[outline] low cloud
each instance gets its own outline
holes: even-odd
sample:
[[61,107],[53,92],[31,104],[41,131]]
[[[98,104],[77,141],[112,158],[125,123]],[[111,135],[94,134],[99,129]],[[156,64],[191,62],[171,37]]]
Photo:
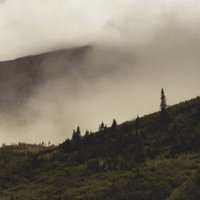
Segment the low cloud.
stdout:
[[160,87],[166,90],[167,101],[169,105],[197,96],[199,92],[199,56],[200,40],[199,33],[200,29],[198,25],[200,21],[199,12],[200,3],[196,0],[187,1],[135,0],[125,2],[121,0],[115,1],[72,1],[52,0],[47,3],[37,1],[23,0],[19,5],[13,0],[8,0],[0,7],[2,20],[0,24],[2,32],[0,39],[2,46],[1,59],[11,59],[18,56],[37,53],[45,51],[88,44],[93,48],[81,63],[67,63],[67,69],[60,67],[64,64],[62,59],[56,59],[50,62],[43,62],[42,67],[45,81],[31,95],[23,105],[20,113],[21,119],[15,119],[14,113],[11,121],[9,116],[2,117],[1,135],[2,141],[23,141],[38,142],[42,140],[58,143],[66,138],[71,137],[72,129],[80,125],[84,134],[85,129],[97,130],[99,123],[103,120],[109,125],[115,117],[119,123],[134,118],[137,114],[141,115],[159,110]]

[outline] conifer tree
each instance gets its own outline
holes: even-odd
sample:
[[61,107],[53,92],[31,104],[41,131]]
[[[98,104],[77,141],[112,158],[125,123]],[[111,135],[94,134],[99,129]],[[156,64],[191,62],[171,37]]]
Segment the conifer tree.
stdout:
[[112,126],[111,126],[114,130],[117,126],[117,121],[114,119],[113,118]]
[[161,94],[160,101],[161,99],[160,108],[160,122],[162,126],[166,125],[166,124],[168,120],[168,116],[166,112],[166,107],[167,107],[166,102],[166,98],[163,87],[161,90]]
[[103,122],[102,122],[99,127],[99,131],[103,131],[105,128],[105,126]]
[[86,130],[85,135],[87,138],[89,136],[89,132],[90,131]]
[[76,138],[76,131],[74,130],[73,129],[72,140],[75,140]]
[[136,118],[134,126],[136,130],[140,127],[140,118],[138,114],[137,117],[138,118]]
[[81,133],[80,128],[78,125],[76,133],[76,137],[79,139],[81,137]]
[[161,114],[165,112],[166,108],[166,99],[163,87],[161,90],[161,96],[160,100],[161,100],[160,108]]
[[80,127],[78,126],[76,131],[74,130],[73,129],[72,140],[79,140],[81,138],[81,134]]

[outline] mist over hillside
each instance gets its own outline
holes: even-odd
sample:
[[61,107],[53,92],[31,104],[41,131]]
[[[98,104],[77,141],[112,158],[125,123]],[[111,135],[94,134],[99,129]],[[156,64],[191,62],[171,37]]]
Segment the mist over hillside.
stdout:
[[200,200],[200,77],[200,58],[199,54],[200,50],[200,0],[194,0],[124,0],[50,0],[46,1],[36,0],[0,0],[0,200],[146,200]]
[[[8,0],[0,2],[0,44],[0,59],[5,61],[0,63],[0,140],[7,143],[20,141],[33,142],[46,141],[50,140],[56,143],[60,142],[67,137],[71,137],[72,131],[79,124],[83,134],[86,129],[97,130],[102,120],[109,126],[114,117],[120,122],[155,111],[159,109],[159,92],[162,87],[166,90],[167,102],[170,105],[199,95],[199,75],[200,71],[199,64],[200,60],[199,55],[200,40],[199,35],[199,3],[195,0],[187,1],[164,1],[160,0],[153,2],[144,0],[114,1],[87,0],[67,1],[48,0],[48,3],[30,0],[23,0],[18,3]],[[12,61],[6,61],[14,58],[19,58]],[[34,56],[23,57],[34,54]]]
[[[38,102],[36,99],[43,94],[46,95],[50,95],[53,90],[50,89],[54,82],[61,81],[64,85],[58,88],[61,93],[66,93],[70,95],[68,90],[67,92],[67,87],[71,87],[70,79],[76,71],[79,71],[81,67],[80,63],[87,59],[88,54],[91,53],[92,49],[90,46],[84,46],[82,47],[74,48],[41,54],[39,55],[29,56],[13,60],[0,62],[0,94],[1,92],[0,101],[0,109],[1,129],[4,129],[1,133],[3,136],[11,133],[6,133],[6,131],[11,132],[16,132],[15,135],[20,133],[24,134],[24,128],[28,126],[32,127],[38,117],[42,117],[42,114],[38,112],[41,108],[45,110],[45,102]],[[51,112],[49,107],[46,112]],[[49,90],[45,89],[49,84]],[[47,98],[47,104],[51,100]],[[35,100],[36,102],[31,102]]]
[[[179,52],[175,54],[166,54],[165,44],[162,41],[158,44],[153,42],[147,46],[143,47],[100,45],[93,45],[58,51],[22,58],[11,61],[5,61],[0,63],[1,86],[0,107],[1,111],[0,118],[2,143],[12,141],[22,141],[37,142],[50,140],[58,143],[67,137],[71,137],[72,131],[79,124],[83,134],[86,129],[97,130],[102,119],[108,126],[114,117],[120,122],[129,119],[135,118],[138,114],[142,115],[159,109],[159,93],[161,86],[166,89],[168,104],[176,103],[182,99],[187,99],[198,95],[198,58],[190,54],[186,51]],[[160,54],[156,54],[159,48]],[[189,73],[192,69],[195,73]],[[173,86],[176,81],[176,87]]]
[[91,47],[88,46],[78,48],[47,53],[34,56],[29,56],[10,61],[0,62],[0,94],[1,92],[0,100],[1,102],[0,107],[1,111],[10,112],[14,109],[19,109],[22,104],[28,101],[28,100],[41,85],[50,80],[57,79],[63,75],[67,78],[70,74],[72,70],[77,70],[78,66],[82,59],[86,58],[88,52]]
[[[104,106],[110,106],[108,103],[104,105],[100,100],[96,103],[96,99],[100,97],[105,102],[104,95],[111,86],[118,80],[120,81],[121,77],[126,75],[126,70],[130,69],[130,63],[134,63],[131,55],[125,54],[111,47],[100,47],[87,45],[87,46],[72,48],[64,50],[60,50],[42,54],[20,58],[13,60],[0,62],[0,85],[1,83],[0,91],[1,95],[0,100],[0,108],[1,112],[0,117],[2,142],[11,141],[15,142],[22,141],[39,142],[42,140],[52,140],[57,143],[67,136],[71,138],[71,130],[80,122],[85,123],[84,128],[89,127],[93,123],[93,127],[97,126],[102,116],[97,121],[94,117]],[[116,68],[123,64],[124,72]],[[108,53],[112,53],[111,57]],[[93,122],[90,121],[93,118]]]

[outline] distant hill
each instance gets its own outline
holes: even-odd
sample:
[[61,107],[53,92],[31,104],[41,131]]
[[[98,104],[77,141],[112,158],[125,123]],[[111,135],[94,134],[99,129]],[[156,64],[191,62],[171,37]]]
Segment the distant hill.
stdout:
[[62,75],[68,73],[75,64],[79,63],[85,59],[92,48],[89,46],[83,46],[83,47],[61,50],[53,52],[46,53],[38,55],[29,56],[9,61],[0,62],[0,111],[4,111],[8,112],[10,110],[17,107],[26,102],[29,97],[41,84],[50,79],[57,78]]
[[48,199],[63,200],[134,200],[200,200],[200,97],[167,108],[162,115],[158,112],[130,121],[125,122],[119,126],[115,120],[110,128],[101,124],[98,132],[94,133],[86,132],[85,136],[80,136],[80,129],[75,130],[71,140],[68,139],[56,147],[44,149],[38,152],[24,151],[16,152],[16,148],[9,147],[9,150],[0,151],[0,194],[2,200],[14,199],[19,200],[33,200],[37,199],[44,200]]
[[29,144],[23,143],[19,143],[17,144],[13,144],[9,145],[3,144],[1,148],[0,149],[0,153],[7,152],[24,153],[34,153],[43,151],[50,150],[54,149],[55,146],[54,145],[50,145],[50,143],[47,147],[45,143],[37,144]]

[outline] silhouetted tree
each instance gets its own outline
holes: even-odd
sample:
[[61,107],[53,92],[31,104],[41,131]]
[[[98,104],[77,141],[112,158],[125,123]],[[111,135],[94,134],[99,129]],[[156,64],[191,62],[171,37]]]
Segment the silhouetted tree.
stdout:
[[86,130],[85,135],[87,138],[89,136],[89,132],[90,131]]
[[81,135],[80,127],[78,125],[76,133],[78,139],[80,139]]
[[76,141],[80,139],[81,138],[81,134],[80,127],[78,126],[76,131],[74,130],[73,129],[72,140]]
[[161,96],[160,101],[161,99],[160,109],[162,115],[165,111],[166,109],[166,99],[163,87],[161,90]]
[[74,130],[73,129],[72,140],[75,140],[76,136],[76,131]]
[[113,118],[112,126],[110,126],[114,129],[116,129],[117,125],[117,121],[114,119]]
[[135,121],[134,126],[136,130],[140,127],[140,118],[138,114],[137,117]]
[[91,139],[90,134],[88,130],[86,130],[85,135],[83,138],[83,141],[85,146],[89,145],[90,139],[90,137]]
[[99,127],[99,131],[103,131],[105,128],[105,124],[102,122]]
[[161,90],[161,94],[160,101],[161,99],[160,108],[160,122],[161,126],[162,126],[166,125],[167,119],[168,117],[166,111],[166,107],[167,107],[166,103],[166,99],[163,87]]

